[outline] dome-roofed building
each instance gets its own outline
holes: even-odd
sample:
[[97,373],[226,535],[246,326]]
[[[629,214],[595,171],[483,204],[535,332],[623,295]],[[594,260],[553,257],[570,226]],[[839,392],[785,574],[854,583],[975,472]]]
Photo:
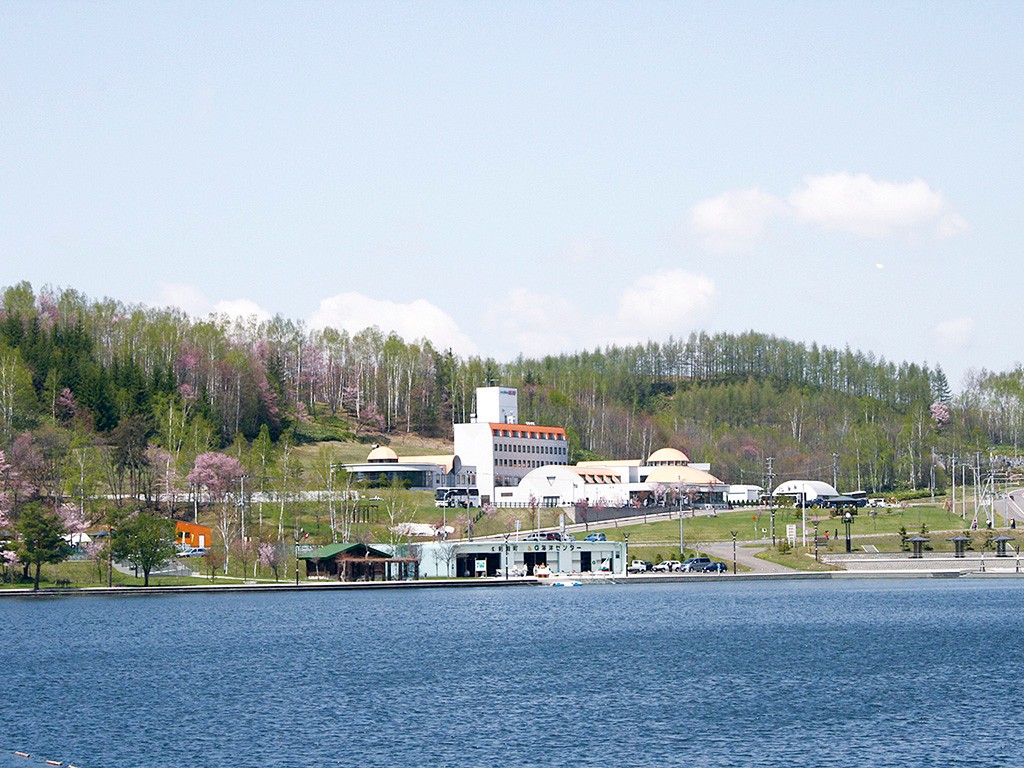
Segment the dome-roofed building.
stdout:
[[646,466],[685,466],[690,462],[689,458],[681,451],[674,448],[666,447],[655,451],[647,458]]
[[703,470],[688,466],[663,465],[655,468],[646,476],[646,482],[674,485],[680,484],[698,486],[725,486],[726,484],[718,478],[710,473]]
[[375,445],[366,458],[367,463],[397,463],[399,459],[395,451],[389,447],[385,446]]
[[572,466],[557,467],[548,465],[531,470],[523,479],[516,491],[514,505],[527,505],[531,500],[545,507],[574,506],[578,516],[582,506],[588,509],[591,516],[598,514],[608,518],[623,515],[608,508],[641,508],[665,504],[667,499],[684,499],[686,504],[724,506],[729,485],[712,474],[708,464],[693,465],[682,451],[674,448],[663,448],[653,452],[646,461],[631,459],[612,459],[600,461],[584,461]]
[[789,480],[777,486],[773,492],[773,496],[789,496],[794,498],[797,503],[802,502],[809,504],[824,503],[841,496],[832,485],[822,481],[806,480]]
[[452,454],[399,457],[393,449],[387,446],[374,445],[365,462],[343,465],[354,480],[372,487],[381,487],[395,484],[412,489],[434,489],[440,487],[473,485],[475,472],[473,467],[464,467],[458,455]]

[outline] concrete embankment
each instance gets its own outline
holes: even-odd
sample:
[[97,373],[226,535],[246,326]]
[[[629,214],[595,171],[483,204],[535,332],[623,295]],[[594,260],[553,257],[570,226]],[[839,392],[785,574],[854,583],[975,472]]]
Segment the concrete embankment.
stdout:
[[187,594],[265,593],[366,590],[461,588],[475,588],[499,586],[536,586],[538,582],[533,578],[517,579],[436,579],[416,581],[372,582],[301,582],[297,585],[293,583],[248,583],[135,587],[136,586],[67,588],[47,588],[36,591],[30,589],[14,589],[0,590],[0,597],[128,596]]
[[791,570],[783,573],[697,574],[646,574],[611,577],[574,577],[539,579],[531,577],[506,579],[500,578],[437,579],[415,581],[375,582],[324,582],[224,584],[135,587],[46,588],[36,591],[29,589],[14,589],[0,590],[0,597],[43,598],[82,596],[145,596],[179,594],[285,593],[325,591],[515,587],[551,586],[570,583],[582,586],[616,584],[650,585],[690,583],[713,583],[728,584],[779,581],[798,581],[951,578],[1004,579],[1024,579],[1024,574],[1011,571],[991,571],[959,570],[935,568],[930,570],[869,570],[804,572]]

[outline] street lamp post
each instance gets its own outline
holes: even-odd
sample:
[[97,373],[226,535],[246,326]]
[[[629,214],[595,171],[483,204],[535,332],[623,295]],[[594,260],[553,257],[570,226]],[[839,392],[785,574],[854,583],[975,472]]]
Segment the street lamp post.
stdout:
[[294,534],[294,539],[295,545],[294,549],[295,569],[295,586],[299,586],[299,569],[298,546],[300,539],[300,532],[298,528],[296,528]]
[[802,492],[801,497],[802,523],[802,540],[804,549],[806,550],[806,494]]
[[629,570],[628,549],[628,545],[629,535],[627,531],[624,535],[625,546],[624,555],[624,563],[623,563],[625,575],[628,577]]
[[814,527],[814,543],[815,561],[818,562],[819,560],[818,545],[818,521],[814,521],[813,525]]
[[680,559],[685,561],[684,537],[683,526],[682,503],[682,498],[680,494],[678,501],[679,536]]
[[509,533],[504,533],[504,562],[505,580],[507,581],[509,577],[509,562],[508,564],[510,550],[509,543]]
[[846,533],[846,553],[852,553],[851,536],[851,526],[853,522],[853,516],[848,510],[844,516],[843,522],[844,522]]
[[733,570],[734,576],[737,572],[737,561],[736,557],[737,537],[737,532],[732,530],[731,534],[732,538],[733,552]]

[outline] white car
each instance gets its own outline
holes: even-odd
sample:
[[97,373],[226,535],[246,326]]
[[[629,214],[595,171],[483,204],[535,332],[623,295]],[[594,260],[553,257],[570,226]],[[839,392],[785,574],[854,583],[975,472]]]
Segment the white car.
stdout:
[[680,561],[672,560],[665,560],[654,565],[651,571],[664,572],[668,572],[677,571],[681,565]]

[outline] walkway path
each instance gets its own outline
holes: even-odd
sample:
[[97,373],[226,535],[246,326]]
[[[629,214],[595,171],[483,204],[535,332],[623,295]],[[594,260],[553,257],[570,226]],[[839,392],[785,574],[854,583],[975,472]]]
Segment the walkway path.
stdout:
[[[763,542],[755,541],[737,541],[736,552],[736,560],[739,565],[746,566],[754,573],[784,573],[795,572],[795,569],[756,557],[757,553],[769,548]],[[711,543],[701,542],[700,551],[728,563],[732,563],[733,553],[732,542],[723,542]]]

